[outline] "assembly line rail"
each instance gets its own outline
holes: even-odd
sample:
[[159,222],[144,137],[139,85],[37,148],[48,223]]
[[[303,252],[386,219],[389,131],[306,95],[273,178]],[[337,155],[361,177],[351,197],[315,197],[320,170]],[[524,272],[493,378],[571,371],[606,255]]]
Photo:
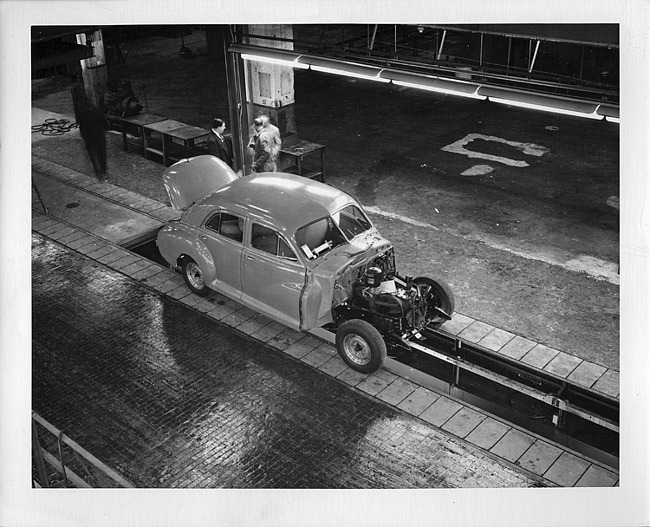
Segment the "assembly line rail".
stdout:
[[[557,421],[561,422],[563,413],[570,413],[617,433],[619,432],[619,401],[611,397],[552,374],[532,367],[503,355],[466,341],[442,331],[429,328],[424,333],[424,345],[417,342],[410,342],[411,348],[451,364],[454,368],[456,377],[458,370],[463,369],[536,399],[558,410]],[[454,385],[454,377],[449,382]]]

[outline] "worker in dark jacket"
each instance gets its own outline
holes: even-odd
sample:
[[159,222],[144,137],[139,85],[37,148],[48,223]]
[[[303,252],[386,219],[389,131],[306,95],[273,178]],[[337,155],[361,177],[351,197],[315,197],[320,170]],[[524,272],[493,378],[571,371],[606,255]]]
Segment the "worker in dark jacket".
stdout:
[[100,181],[107,179],[107,166],[106,143],[104,123],[104,114],[84,96],[80,102],[77,111],[77,123],[91,161],[96,175]]
[[208,153],[219,158],[229,165],[234,171],[233,151],[233,147],[231,138],[224,135],[226,124],[221,118],[214,118],[211,131],[207,141],[207,147]]

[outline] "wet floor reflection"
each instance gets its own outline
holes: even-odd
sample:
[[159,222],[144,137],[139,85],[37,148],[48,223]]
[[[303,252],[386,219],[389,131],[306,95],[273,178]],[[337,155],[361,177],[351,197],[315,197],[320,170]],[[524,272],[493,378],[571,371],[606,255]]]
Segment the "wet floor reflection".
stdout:
[[455,453],[448,451],[435,431],[270,348],[260,345],[203,315],[94,262],[37,236],[33,237],[33,408],[137,485],[147,487],[304,488],[357,488],[436,487],[451,485],[445,475],[431,468],[433,460],[443,460],[443,467],[452,467]]

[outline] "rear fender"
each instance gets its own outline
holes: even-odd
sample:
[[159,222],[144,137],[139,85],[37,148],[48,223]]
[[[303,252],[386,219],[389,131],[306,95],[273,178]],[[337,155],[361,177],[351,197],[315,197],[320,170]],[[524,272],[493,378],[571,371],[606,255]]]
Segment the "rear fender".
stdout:
[[159,233],[157,239],[157,245],[160,253],[173,269],[180,269],[183,257],[188,257],[194,260],[202,270],[206,284],[212,283],[216,278],[216,269],[213,258],[205,245],[199,240],[197,235],[190,232],[179,224],[168,224]]

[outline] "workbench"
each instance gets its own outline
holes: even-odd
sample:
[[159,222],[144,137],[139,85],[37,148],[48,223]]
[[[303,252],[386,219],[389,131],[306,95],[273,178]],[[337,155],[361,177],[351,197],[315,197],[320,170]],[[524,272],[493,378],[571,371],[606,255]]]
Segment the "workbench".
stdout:
[[[153,122],[143,125],[144,155],[148,160],[151,154],[161,157],[164,165],[166,166],[183,158],[191,156],[198,140],[209,137],[210,131],[184,123],[170,119]],[[182,148],[174,147],[179,144]]]
[[[128,151],[128,134],[134,135],[136,138],[142,139],[144,135],[143,126],[156,122],[162,121],[168,119],[165,117],[160,115],[148,113],[144,113],[129,117],[107,116],[111,124],[116,123],[120,125],[123,143],[123,147],[124,151]],[[144,147],[142,143],[138,143],[138,147],[141,152],[144,153]]]
[[299,139],[291,145],[283,146],[280,151],[280,171],[294,173],[310,179],[315,179],[325,183],[324,168],[324,156],[325,146],[323,145]]

